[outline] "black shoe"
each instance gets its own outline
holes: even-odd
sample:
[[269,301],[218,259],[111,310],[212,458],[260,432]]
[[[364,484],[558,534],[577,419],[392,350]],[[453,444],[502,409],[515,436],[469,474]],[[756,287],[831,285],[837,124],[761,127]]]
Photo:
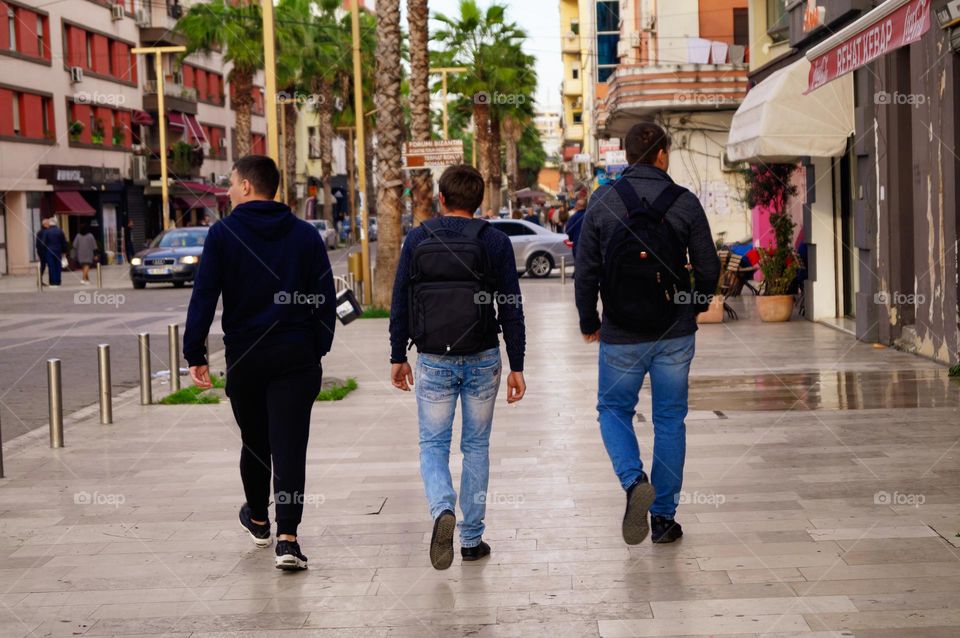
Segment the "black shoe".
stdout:
[[253,522],[251,518],[251,507],[245,502],[239,513],[239,519],[242,526],[248,533],[255,544],[260,548],[265,548],[270,546],[272,542],[271,537],[271,528],[268,519],[266,524],[261,525]]
[[470,548],[465,548],[461,547],[461,555],[463,561],[476,561],[488,557],[491,553],[491,547],[486,543],[481,541],[480,545]]
[[635,545],[640,543],[648,536],[649,528],[647,517],[649,509],[655,499],[655,492],[646,475],[642,475],[627,491],[627,503],[622,525],[622,534],[625,542],[630,545]]
[[449,510],[444,510],[436,519],[434,525],[430,547],[430,559],[434,569],[441,570],[449,568],[453,560],[453,539],[456,526],[455,514]]
[[655,515],[651,515],[652,543],[671,543],[681,538],[683,534],[681,525],[672,519]]
[[298,542],[294,541],[284,541],[278,540],[276,550],[276,568],[288,571],[297,571],[307,569],[307,558],[301,552]]

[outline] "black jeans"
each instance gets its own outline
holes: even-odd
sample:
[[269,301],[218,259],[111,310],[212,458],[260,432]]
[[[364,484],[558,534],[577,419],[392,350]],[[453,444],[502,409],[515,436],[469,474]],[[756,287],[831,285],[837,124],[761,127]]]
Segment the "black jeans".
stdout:
[[227,367],[226,391],[241,433],[242,443],[240,470],[246,498],[255,520],[267,520],[272,475],[276,510],[277,534],[296,535],[303,512],[306,456],[312,407],[321,388],[322,369],[310,343],[256,347],[248,352],[226,353]]

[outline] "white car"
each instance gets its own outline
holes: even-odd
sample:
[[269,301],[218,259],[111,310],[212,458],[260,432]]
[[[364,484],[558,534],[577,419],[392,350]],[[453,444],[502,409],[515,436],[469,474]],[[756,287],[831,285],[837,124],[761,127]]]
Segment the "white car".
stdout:
[[522,220],[502,219],[490,219],[489,221],[494,227],[503,232],[510,238],[514,251],[518,273],[526,273],[535,278],[544,278],[549,277],[553,269],[560,267],[561,258],[565,258],[568,266],[573,265],[572,244],[566,234],[552,232],[536,224]]
[[329,250],[335,250],[338,246],[338,240],[336,230],[330,227],[326,220],[318,220],[307,220],[307,222],[313,225],[324,239],[325,244]]

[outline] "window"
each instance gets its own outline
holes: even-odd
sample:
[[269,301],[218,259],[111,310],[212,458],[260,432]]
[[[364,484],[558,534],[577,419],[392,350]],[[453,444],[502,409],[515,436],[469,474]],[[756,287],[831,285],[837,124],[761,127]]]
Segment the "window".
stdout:
[[766,0],[767,18],[767,31],[771,38],[776,42],[787,39],[788,29],[788,15],[785,8],[786,0]]
[[583,116],[582,111],[576,111],[572,113],[573,123],[578,125],[583,123]]
[[520,223],[512,222],[500,222],[495,223],[495,227],[506,234],[507,236],[512,237],[531,235],[537,234],[533,230]]
[[573,68],[572,71],[572,79],[575,79],[573,80],[579,79],[580,76],[580,72],[579,68]]
[[41,103],[42,107],[41,114],[42,126],[45,135],[49,135],[53,130],[51,124],[52,101],[48,98],[42,98]]
[[575,35],[579,35],[580,33],[580,25],[578,20],[572,20],[570,26],[570,31]]
[[749,46],[749,10],[744,8],[735,8],[733,11],[733,26],[734,32],[733,45]]
[[86,61],[86,69],[93,69],[94,65],[93,62],[94,58],[93,53],[93,35],[87,31],[84,38],[85,43]]
[[597,33],[606,32],[619,31],[619,1],[613,1],[606,0],[597,2]]
[[38,50],[42,56],[46,57],[45,50],[45,43],[44,39],[45,23],[43,16],[37,14],[36,19],[36,31]]
[[12,103],[12,111],[13,131],[14,135],[20,136],[22,134],[21,121],[21,104],[20,106],[21,99],[19,94],[14,93]]
[[11,7],[7,7],[8,36],[9,42],[9,49],[12,51],[16,51],[16,21],[14,9]]
[[0,136],[7,138],[22,138],[26,140],[38,140],[54,141],[52,101],[49,96],[28,91],[0,87]]

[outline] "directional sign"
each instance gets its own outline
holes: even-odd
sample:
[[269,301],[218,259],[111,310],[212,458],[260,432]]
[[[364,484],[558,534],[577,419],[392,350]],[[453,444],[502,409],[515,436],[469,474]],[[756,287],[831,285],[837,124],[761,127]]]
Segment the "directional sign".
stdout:
[[450,166],[463,163],[464,147],[462,140],[450,140],[448,141],[411,142],[404,143],[403,156],[404,169],[424,169]]

